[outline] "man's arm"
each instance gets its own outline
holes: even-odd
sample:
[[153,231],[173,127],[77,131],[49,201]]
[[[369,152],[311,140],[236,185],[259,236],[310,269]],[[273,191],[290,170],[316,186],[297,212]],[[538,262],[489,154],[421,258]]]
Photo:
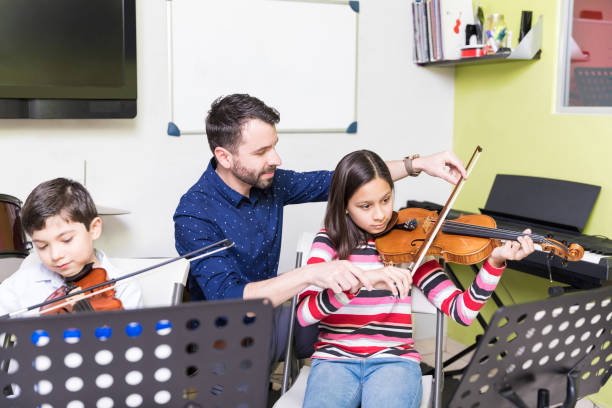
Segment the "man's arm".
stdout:
[[[452,184],[456,184],[459,181],[460,177],[467,178],[467,173],[460,159],[451,151],[443,151],[428,156],[416,158],[412,160],[412,167],[414,172],[418,172],[423,171],[431,176],[441,178]],[[396,181],[409,175],[405,164],[403,160],[395,160],[386,162],[393,180]]]
[[307,265],[287,272],[273,278],[257,282],[248,283],[245,287],[243,297],[247,299],[252,298],[269,298],[274,306],[280,305],[309,286],[316,286],[322,288],[330,288],[336,293],[347,291],[356,292],[361,288],[365,286],[367,290],[372,290],[373,286],[365,275],[364,271],[347,261],[335,261],[317,264]]
[[[248,283],[239,272],[239,268],[235,258],[235,248],[230,248],[219,253],[191,262],[189,275],[191,279],[196,281],[206,299],[212,300],[238,298],[242,297],[244,285]],[[185,215],[175,215],[175,247],[180,255],[196,250],[215,243],[225,238],[223,234],[215,224],[203,219]]]

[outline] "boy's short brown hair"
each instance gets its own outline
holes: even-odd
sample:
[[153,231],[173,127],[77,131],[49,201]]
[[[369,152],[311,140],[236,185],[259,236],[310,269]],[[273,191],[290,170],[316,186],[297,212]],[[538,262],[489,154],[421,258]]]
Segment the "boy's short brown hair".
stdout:
[[59,215],[67,221],[78,222],[83,223],[88,231],[94,218],[98,216],[97,210],[92,198],[86,188],[78,182],[64,178],[57,178],[39,184],[29,195],[26,200],[21,212],[22,224],[26,232],[30,235],[34,232],[43,229],[48,218]]

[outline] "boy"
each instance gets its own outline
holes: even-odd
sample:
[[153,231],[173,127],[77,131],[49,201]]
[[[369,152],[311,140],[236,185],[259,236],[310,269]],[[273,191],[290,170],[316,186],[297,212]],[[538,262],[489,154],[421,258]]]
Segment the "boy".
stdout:
[[[19,269],[0,284],[0,316],[43,302],[69,279],[77,276],[87,264],[92,263],[94,268],[99,267],[106,270],[109,279],[118,277],[123,274],[112,266],[104,253],[94,248],[94,241],[101,236],[102,228],[102,221],[88,192],[80,183],[63,178],[57,178],[40,184],[29,195],[22,209],[22,223],[25,230],[31,238],[38,255],[32,254],[26,258]],[[118,284],[115,288],[115,295],[122,303],[124,309],[138,308],[142,306],[142,296],[140,288],[135,281]]]

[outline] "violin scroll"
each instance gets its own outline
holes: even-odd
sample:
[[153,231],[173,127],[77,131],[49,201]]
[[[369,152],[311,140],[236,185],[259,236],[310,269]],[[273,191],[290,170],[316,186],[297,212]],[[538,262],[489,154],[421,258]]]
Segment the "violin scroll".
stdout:
[[584,249],[578,244],[574,243],[569,245],[569,247],[564,245],[558,241],[551,239],[547,239],[540,243],[543,251],[553,253],[563,259],[574,262],[581,260],[584,254]]

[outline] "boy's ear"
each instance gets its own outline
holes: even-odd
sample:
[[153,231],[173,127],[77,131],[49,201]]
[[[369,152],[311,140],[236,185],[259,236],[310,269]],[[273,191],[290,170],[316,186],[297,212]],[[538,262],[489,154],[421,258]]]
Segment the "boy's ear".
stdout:
[[217,161],[219,165],[220,165],[224,168],[228,169],[232,167],[232,163],[233,159],[232,153],[227,149],[219,146],[217,146],[214,151],[214,154]]
[[95,217],[91,222],[90,226],[89,227],[89,233],[93,241],[97,239],[101,236],[102,230],[102,219],[99,217]]

